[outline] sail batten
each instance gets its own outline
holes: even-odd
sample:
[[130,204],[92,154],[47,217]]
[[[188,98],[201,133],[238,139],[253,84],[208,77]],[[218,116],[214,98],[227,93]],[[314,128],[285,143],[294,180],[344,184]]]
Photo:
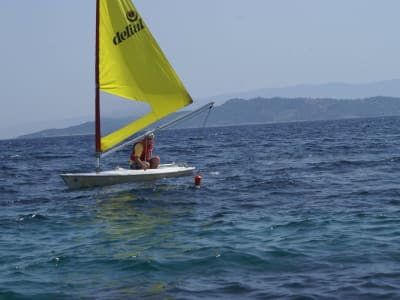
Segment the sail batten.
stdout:
[[99,11],[100,16],[99,25],[99,90],[134,101],[147,102],[152,108],[152,112],[134,121],[130,124],[106,136],[101,138],[101,152],[106,151],[146,127],[172,113],[192,103],[192,99],[155,40],[144,21],[130,0],[99,0],[100,4]]

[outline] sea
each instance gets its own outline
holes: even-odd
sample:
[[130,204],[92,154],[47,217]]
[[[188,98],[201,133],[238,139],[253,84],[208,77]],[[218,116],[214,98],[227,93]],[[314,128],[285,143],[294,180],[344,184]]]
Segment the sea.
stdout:
[[[160,155],[162,162],[184,162],[197,168],[193,175],[144,183],[133,183],[76,190],[69,190],[60,177],[61,173],[94,171],[94,137],[85,136],[0,140],[0,299],[346,299],[400,299],[400,116],[367,119],[356,119],[165,130],[156,134],[155,154]],[[102,160],[103,169],[128,166],[130,149],[124,149]],[[194,177],[198,174],[202,176],[201,187],[196,187]]]

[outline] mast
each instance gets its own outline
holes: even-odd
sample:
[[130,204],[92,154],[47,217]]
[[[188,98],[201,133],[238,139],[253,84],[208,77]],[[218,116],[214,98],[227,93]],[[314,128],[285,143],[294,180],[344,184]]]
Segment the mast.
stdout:
[[96,158],[96,172],[100,172],[100,165],[101,143],[101,136],[100,113],[100,100],[99,77],[99,42],[100,10],[100,0],[96,0],[96,27],[95,50],[95,136]]

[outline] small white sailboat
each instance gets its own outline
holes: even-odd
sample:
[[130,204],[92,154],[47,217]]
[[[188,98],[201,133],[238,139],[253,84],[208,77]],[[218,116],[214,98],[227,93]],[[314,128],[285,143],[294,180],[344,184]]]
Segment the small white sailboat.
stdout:
[[[77,188],[106,185],[138,181],[146,181],[169,177],[184,176],[192,173],[195,168],[190,166],[173,164],[160,165],[157,169],[137,170],[118,168],[108,171],[101,171],[99,159],[127,145],[131,145],[151,132],[159,130],[211,107],[212,102],[189,114],[149,131],[133,140],[126,141],[131,137],[152,124],[192,103],[192,99],[160,48],[140,15],[130,0],[96,0],[96,37],[95,94],[95,109],[96,171],[88,173],[72,173],[60,174],[69,188]],[[152,111],[129,124],[105,136],[101,136],[101,128],[100,91],[135,101],[147,102],[150,106]]]

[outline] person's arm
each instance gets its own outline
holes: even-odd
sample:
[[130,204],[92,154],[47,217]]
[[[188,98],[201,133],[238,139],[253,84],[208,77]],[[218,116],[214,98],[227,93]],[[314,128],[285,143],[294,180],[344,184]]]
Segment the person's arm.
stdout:
[[140,158],[144,149],[143,145],[140,143],[139,143],[135,145],[134,152],[134,161],[141,166],[141,168],[145,170],[149,168],[150,166],[150,164],[148,162],[144,161],[143,162]]

